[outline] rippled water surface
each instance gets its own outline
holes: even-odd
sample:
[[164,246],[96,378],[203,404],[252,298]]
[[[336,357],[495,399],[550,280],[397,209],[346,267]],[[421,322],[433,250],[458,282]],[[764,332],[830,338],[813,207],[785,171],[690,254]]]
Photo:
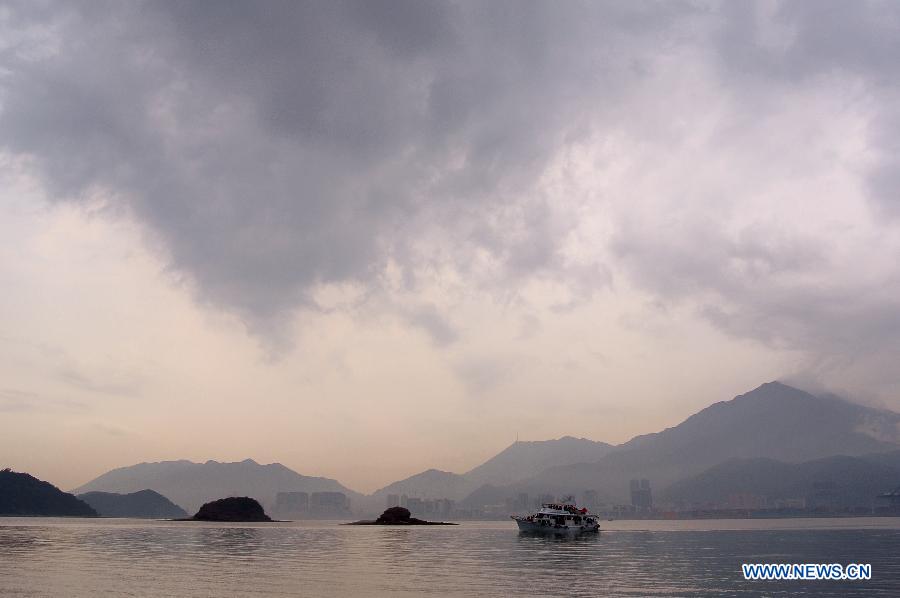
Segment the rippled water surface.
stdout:
[[[674,522],[608,522],[600,535],[571,539],[552,539],[520,535],[512,522],[465,523],[459,526],[402,528],[342,526],[332,522],[235,525],[114,519],[88,520],[0,518],[0,594],[7,596],[233,596],[438,595],[483,596],[535,595],[586,596],[719,595],[900,596],[900,519],[694,521]],[[864,582],[746,582],[741,575],[741,562],[777,562],[872,563],[874,579]]]

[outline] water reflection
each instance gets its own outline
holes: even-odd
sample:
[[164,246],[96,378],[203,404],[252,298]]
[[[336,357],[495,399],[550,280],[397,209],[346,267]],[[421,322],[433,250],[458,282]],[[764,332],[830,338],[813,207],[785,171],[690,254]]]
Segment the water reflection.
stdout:
[[[97,521],[89,523],[56,523],[44,526],[0,524],[0,593],[15,595],[61,595],[79,597],[106,595],[159,596],[354,595],[378,596],[419,595],[505,596],[510,595],[575,596],[725,595],[900,596],[900,529],[673,531],[613,531],[570,537],[521,534],[513,527],[496,524],[466,524],[458,527],[404,528],[320,526],[307,528],[300,524],[253,526],[182,523]],[[741,561],[814,562],[871,562],[875,576],[871,582],[792,582],[748,584],[740,575]]]
[[23,533],[21,530],[12,529],[10,533],[0,534],[0,555],[7,557],[15,555],[24,554],[39,547],[39,540],[35,535]]
[[518,531],[518,539],[524,541],[529,541],[541,544],[547,543],[562,544],[583,543],[585,542],[590,543],[598,541],[603,532],[579,534],[551,534],[531,533],[523,531]]
[[263,544],[263,536],[260,529],[249,527],[204,527],[197,529],[197,537],[200,547],[215,554],[234,555],[246,556],[260,550]]

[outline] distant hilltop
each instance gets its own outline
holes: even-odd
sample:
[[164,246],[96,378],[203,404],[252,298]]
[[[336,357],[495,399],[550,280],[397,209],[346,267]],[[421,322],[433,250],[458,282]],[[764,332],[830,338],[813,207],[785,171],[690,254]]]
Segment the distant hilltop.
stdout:
[[91,517],[97,516],[97,512],[87,504],[71,494],[62,491],[48,482],[40,480],[26,473],[15,472],[10,469],[2,469],[0,473],[0,516],[36,516]]
[[442,499],[461,500],[484,484],[501,485],[510,484],[533,476],[550,467],[575,463],[595,461],[610,453],[615,447],[606,443],[566,436],[558,439],[541,441],[517,441],[484,463],[463,474],[459,474],[432,469],[393,483],[372,493],[374,497],[385,500],[392,495],[404,495],[425,499]]
[[[597,504],[629,503],[631,480],[650,479],[658,496],[696,496],[696,489],[711,488],[721,476],[712,475],[667,493],[668,488],[677,482],[689,480],[729,460],[764,459],[791,465],[837,456],[855,457],[900,451],[900,414],[855,404],[831,395],[817,396],[778,382],[770,382],[728,401],[716,403],[661,432],[643,435],[616,446],[601,442],[567,436],[556,440],[515,442],[490,459],[464,474],[430,469],[388,485],[366,497],[329,478],[304,476],[278,463],[262,465],[250,459],[235,463],[176,461],[140,464],[113,470],[78,488],[78,492],[97,491],[127,493],[149,488],[164,495],[188,511],[194,511],[201,504],[223,496],[249,496],[257,499],[277,516],[288,518],[349,518],[351,513],[373,516],[387,507],[403,506],[419,517],[483,516],[507,511],[542,496],[573,494]],[[776,473],[780,468],[760,466],[753,471]],[[885,491],[899,484],[900,480],[890,479]]]
[[112,470],[76,489],[76,493],[96,492],[129,493],[147,489],[160,493],[186,511],[194,512],[203,504],[222,497],[235,496],[250,496],[267,505],[272,505],[278,492],[338,492],[344,494],[348,500],[361,499],[361,495],[328,478],[304,476],[278,463],[262,465],[250,458],[240,462],[224,463],[210,460],[204,463],[197,463],[186,460],[144,463]]
[[590,488],[612,500],[624,500],[629,494],[629,480],[635,478],[650,478],[658,488],[664,488],[678,480],[698,474],[729,459],[767,458],[790,463],[797,463],[838,455],[854,456],[900,450],[900,414],[859,405],[831,396],[816,396],[781,383],[770,382],[731,400],[711,405],[677,425],[657,433],[639,436],[617,447],[606,456],[593,462],[552,467],[531,478],[517,482],[509,491],[579,491]]
[[149,489],[145,489],[134,493],[123,494],[94,491],[77,495],[79,499],[90,505],[101,517],[117,517],[158,519],[179,518],[187,516],[186,511],[159,493]]

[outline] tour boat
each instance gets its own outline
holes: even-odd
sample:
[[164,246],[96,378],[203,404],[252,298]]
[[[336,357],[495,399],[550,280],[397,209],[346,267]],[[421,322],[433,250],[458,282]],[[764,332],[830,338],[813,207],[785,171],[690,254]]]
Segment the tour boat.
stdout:
[[520,531],[553,534],[566,534],[595,533],[599,531],[599,524],[596,516],[590,514],[586,508],[577,508],[574,503],[545,503],[538,512],[525,516],[511,515],[512,519],[516,522]]

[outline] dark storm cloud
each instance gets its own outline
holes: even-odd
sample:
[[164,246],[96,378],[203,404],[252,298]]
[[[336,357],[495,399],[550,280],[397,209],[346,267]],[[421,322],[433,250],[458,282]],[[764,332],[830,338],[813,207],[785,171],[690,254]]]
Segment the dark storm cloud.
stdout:
[[[875,212],[896,218],[900,177],[900,33],[900,5],[891,2],[687,3],[430,2],[426,1],[285,2],[13,3],[0,14],[7,42],[0,44],[0,143],[8,152],[28,157],[55,201],[97,201],[137,216],[168,256],[173,268],[194,283],[201,299],[236,311],[257,331],[272,334],[296,307],[315,307],[311,292],[322,283],[354,283],[369,289],[380,286],[387,263],[400,268],[406,288],[415,289],[418,277],[445,261],[472,280],[513,287],[536,276],[556,277],[582,297],[611,282],[610,266],[593,260],[573,265],[563,246],[579,217],[562,212],[536,185],[560,151],[586,138],[634,137],[641,148],[656,147],[640,176],[681,158],[680,136],[691,134],[712,109],[702,103],[679,107],[666,100],[697,84],[696,67],[705,72],[703,83],[730,102],[701,158],[762,153],[780,145],[760,128],[799,90],[824,88],[826,94],[859,85],[871,161],[861,181]],[[720,194],[719,206],[752,201],[760,180],[802,177],[802,154],[766,171],[741,170],[740,160],[725,167],[734,177],[726,189],[693,189],[694,171],[684,171],[683,188],[653,188],[635,203],[650,205],[646,215],[612,219],[611,255],[617,269],[660,298],[693,301],[710,321],[729,333],[801,349],[830,361],[899,352],[895,342],[898,317],[896,269],[861,284],[829,251],[844,240],[802,234],[749,219],[723,231],[702,206],[691,208],[695,196]],[[400,315],[429,334],[437,345],[451,344],[459,335],[439,306],[419,301]],[[474,271],[485,253],[499,267],[480,279]],[[684,126],[662,131],[654,119]]]
[[642,53],[641,37],[660,38],[682,10],[679,5],[393,2],[171,2],[47,5],[11,4],[7,27],[29,22],[43,33],[5,51],[0,140],[9,151],[31,157],[55,199],[79,201],[97,191],[113,195],[111,209],[123,207],[137,215],[161,241],[175,268],[191,276],[204,299],[238,310],[251,324],[265,328],[276,317],[309,301],[309,289],[319,283],[352,281],[372,285],[388,257],[427,260],[408,246],[435,223],[461,241],[459,254],[484,248],[516,270],[541,269],[558,261],[558,235],[521,217],[524,233],[508,240],[507,229],[522,223],[506,221],[485,228],[489,216],[521,200],[563,140],[587,133],[595,112],[617,101],[619,81],[635,76],[629,63]]

